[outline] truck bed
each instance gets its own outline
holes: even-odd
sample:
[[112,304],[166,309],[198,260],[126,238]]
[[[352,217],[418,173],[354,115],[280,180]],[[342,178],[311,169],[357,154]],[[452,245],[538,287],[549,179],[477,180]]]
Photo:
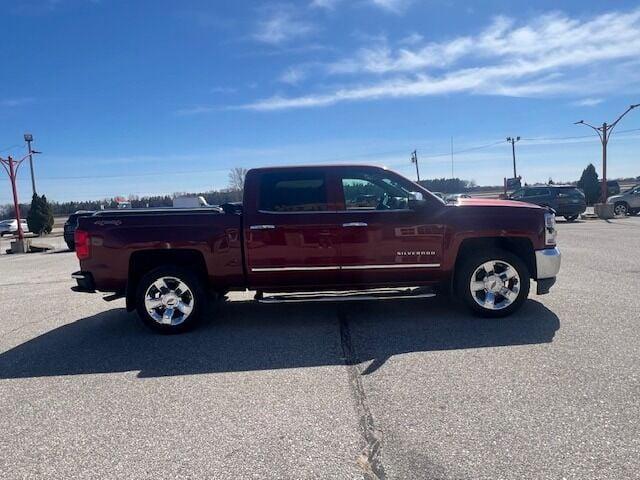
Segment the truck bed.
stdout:
[[80,261],[81,270],[92,272],[93,281],[96,291],[121,291],[128,281],[136,263],[150,262],[152,257],[162,255],[177,264],[192,268],[198,266],[208,277],[209,283],[213,288],[223,285],[227,288],[244,285],[244,273],[242,263],[242,216],[237,213],[225,213],[221,207],[203,207],[190,209],[167,208],[116,210],[98,212],[92,216],[80,219],[78,229],[89,233],[91,254],[88,258]]

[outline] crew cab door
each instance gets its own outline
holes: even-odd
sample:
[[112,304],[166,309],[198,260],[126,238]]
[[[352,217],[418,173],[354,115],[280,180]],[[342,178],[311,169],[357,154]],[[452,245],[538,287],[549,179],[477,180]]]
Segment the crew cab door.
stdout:
[[337,181],[342,197],[339,201],[339,207],[342,211],[341,234],[341,272],[342,282],[347,285],[388,286],[402,284],[419,284],[439,280],[442,275],[444,226],[441,222],[440,215],[445,207],[440,201],[429,196],[421,205],[414,204],[412,191],[419,189],[416,185],[404,178],[387,170],[369,167],[351,167],[339,170]]
[[640,208],[640,186],[636,186],[627,196],[628,200],[628,205],[629,203],[630,207],[636,209],[636,208]]
[[253,176],[244,188],[251,188],[248,198],[249,205],[245,205],[245,254],[249,284],[252,288],[268,290],[314,286],[324,287],[339,284],[339,248],[338,241],[340,216],[330,198],[329,179],[325,169],[293,168],[250,172]]

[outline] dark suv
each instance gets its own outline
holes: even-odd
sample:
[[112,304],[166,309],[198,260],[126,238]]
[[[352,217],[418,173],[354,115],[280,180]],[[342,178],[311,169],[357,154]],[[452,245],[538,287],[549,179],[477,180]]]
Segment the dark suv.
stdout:
[[579,215],[586,210],[586,202],[584,194],[574,186],[552,185],[544,185],[540,186],[527,186],[517,190],[509,196],[509,199],[550,207],[555,210],[557,216],[563,216],[567,221],[571,222],[577,219]]
[[84,211],[80,210],[70,215],[64,226],[63,234],[65,242],[71,251],[75,250],[74,234],[76,229],[78,225],[78,218],[81,217],[93,215],[96,212],[92,211]]

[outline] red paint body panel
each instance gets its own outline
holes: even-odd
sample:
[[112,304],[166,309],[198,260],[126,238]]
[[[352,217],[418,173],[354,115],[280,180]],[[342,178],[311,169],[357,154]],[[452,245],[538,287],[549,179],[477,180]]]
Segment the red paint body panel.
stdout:
[[[421,192],[425,198],[419,208],[387,210],[346,210],[341,177],[348,169],[358,169],[409,181],[378,167],[350,166],[333,166],[264,168],[249,171],[246,180],[242,214],[226,213],[211,209],[101,212],[95,216],[79,218],[79,229],[87,231],[91,238],[91,257],[81,261],[81,270],[92,274],[97,289],[103,291],[125,291],[127,284],[131,257],[139,252],[185,251],[196,252],[204,260],[210,287],[217,290],[252,288],[268,291],[350,288],[405,285],[426,285],[449,281],[463,240],[484,237],[523,238],[529,240],[533,249],[545,249],[544,228],[544,208],[515,201],[483,199],[461,199],[456,205],[446,205],[417,184],[411,185],[412,191]],[[322,211],[272,212],[259,210],[261,176],[274,172],[322,172],[326,177],[326,209]],[[260,226],[269,226],[265,229],[254,229]]]

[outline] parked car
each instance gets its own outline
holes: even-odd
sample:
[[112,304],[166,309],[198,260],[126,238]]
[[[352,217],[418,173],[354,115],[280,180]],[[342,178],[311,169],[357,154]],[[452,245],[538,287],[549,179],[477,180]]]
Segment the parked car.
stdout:
[[72,251],[75,249],[74,236],[75,231],[77,227],[78,222],[78,218],[85,216],[90,216],[94,214],[94,211],[86,211],[80,210],[70,215],[63,227],[63,234],[64,240],[68,248]]
[[[608,180],[607,183],[607,196],[618,195],[621,191],[620,185],[619,185],[618,181],[614,180]],[[602,185],[602,181],[600,181],[600,188]]]
[[448,203],[454,203],[458,202],[458,200],[465,198],[473,198],[469,195],[464,193],[457,193],[453,194],[449,194],[445,196],[444,200]]
[[[257,302],[270,303],[429,297],[440,291],[450,291],[475,313],[487,317],[507,316],[520,308],[528,296],[531,278],[537,281],[537,294],[549,293],[560,267],[560,253],[556,246],[555,215],[547,209],[531,204],[493,199],[460,199],[456,205],[447,205],[420,186],[395,173],[379,167],[342,165],[327,167],[288,167],[251,169],[246,176],[242,209],[234,205],[186,210],[156,209],[99,212],[90,217],[80,217],[74,240],[81,269],[73,274],[79,292],[113,292],[107,299],[125,297],[127,310],[135,310],[146,325],[169,334],[187,329],[205,313],[207,301],[231,291],[255,290]],[[378,201],[367,209],[355,201],[362,192],[376,195]]]
[[616,215],[628,215],[626,214],[635,215],[640,213],[640,185],[632,187],[621,194],[612,196],[607,199],[607,203],[614,205],[614,211]]
[[[18,229],[18,224],[16,219],[10,219],[6,220],[0,221],[0,236],[8,235],[17,233]],[[27,221],[21,218],[21,224],[23,232],[25,233],[29,232]]]
[[446,196],[447,195],[441,192],[431,192],[431,193],[444,201]]
[[536,185],[520,188],[507,197],[512,200],[515,200],[552,208],[555,212],[557,216],[563,216],[567,221],[572,222],[576,220],[586,209],[586,200],[584,195],[580,190],[573,186],[567,185]]

